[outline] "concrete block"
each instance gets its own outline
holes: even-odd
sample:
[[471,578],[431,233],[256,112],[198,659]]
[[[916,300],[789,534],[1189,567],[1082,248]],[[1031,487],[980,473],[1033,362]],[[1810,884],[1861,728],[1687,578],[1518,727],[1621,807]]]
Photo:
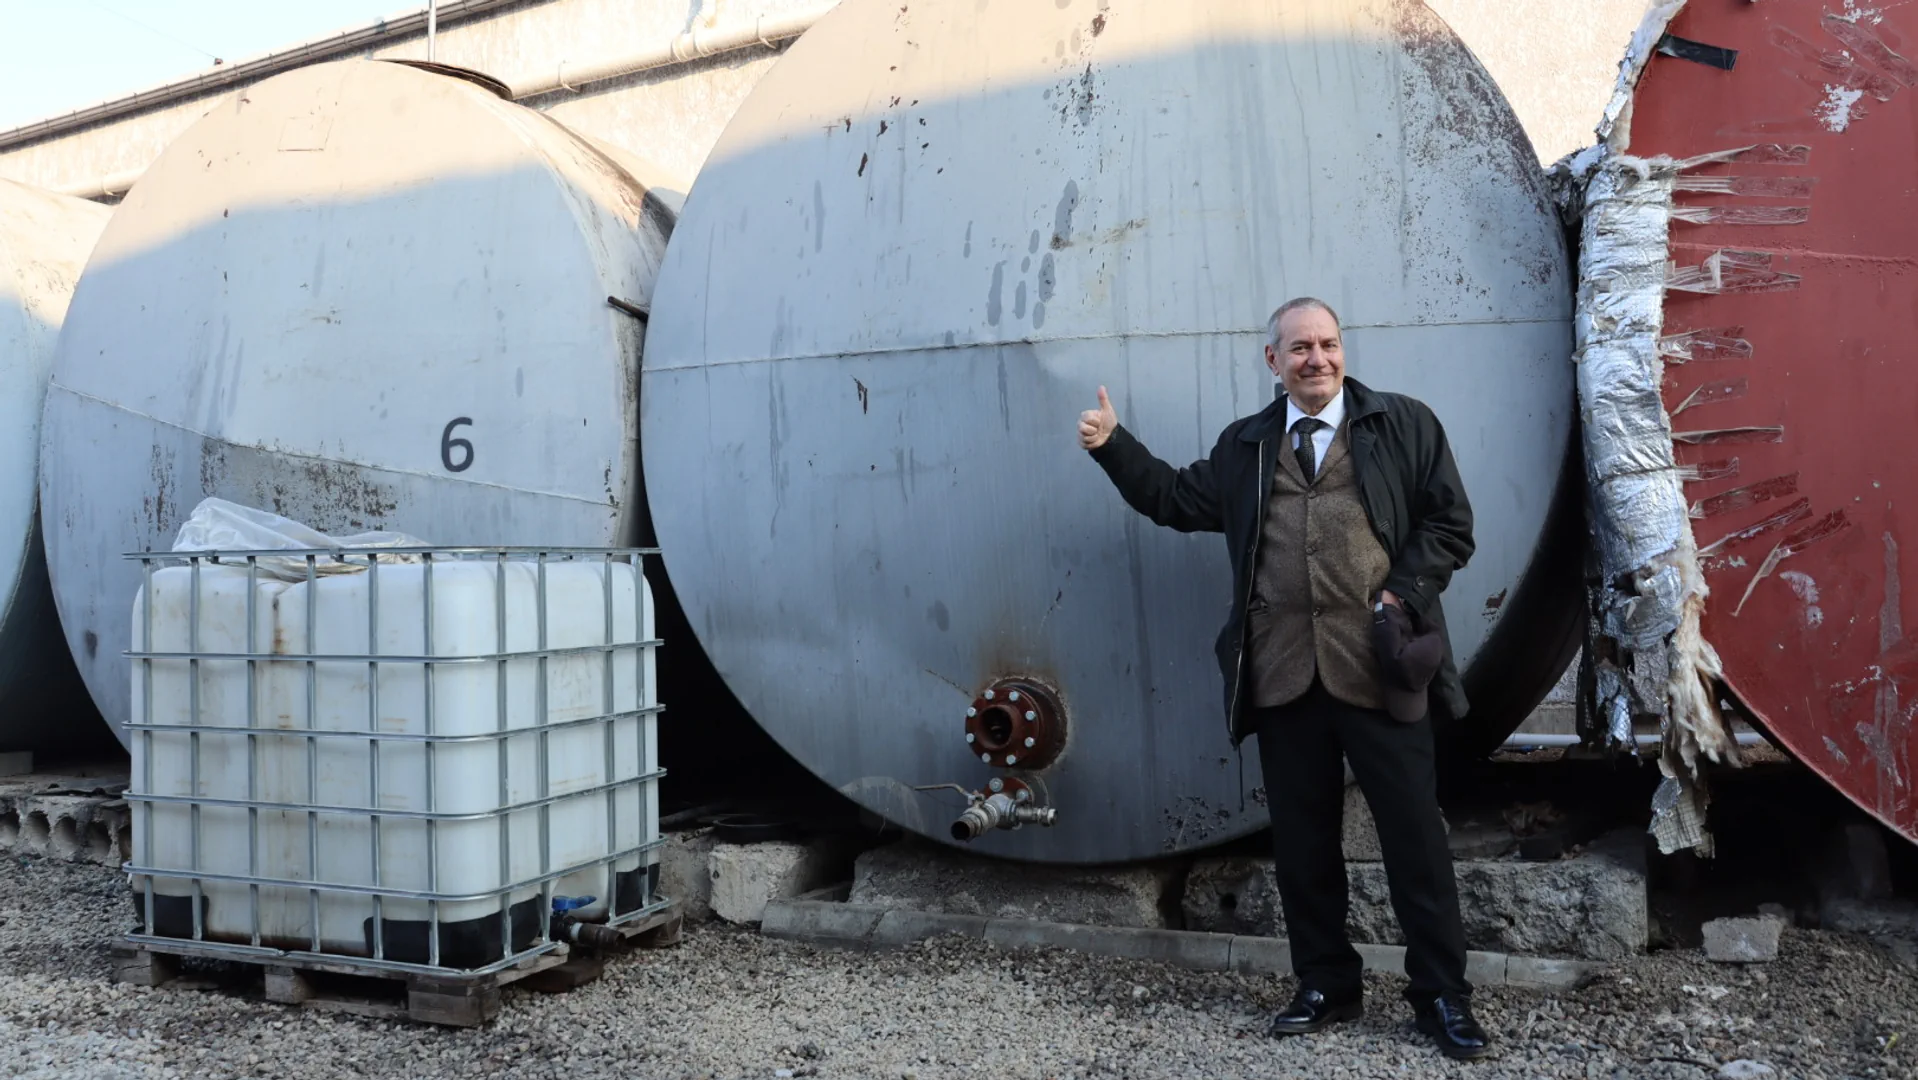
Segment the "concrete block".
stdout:
[[992,919],[986,925],[984,939],[995,946],[1012,949],[1058,948],[1098,955],[1157,961],[1195,970],[1224,971],[1230,968],[1232,938],[1228,935],[1133,928],[1089,926],[1011,919]]
[[[1476,987],[1493,987],[1505,985],[1508,959],[1504,954],[1470,950],[1467,954],[1467,979]],[[1354,944],[1363,962],[1365,970],[1400,976],[1404,976],[1406,949],[1401,945]]]
[[1365,970],[1400,976],[1405,974],[1404,960],[1406,951],[1403,946],[1360,943],[1354,945],[1361,957]]
[[715,844],[708,860],[711,910],[721,919],[735,923],[758,923],[768,902],[793,898],[828,885],[846,875],[849,860],[842,846],[827,840],[804,843],[782,841],[751,844]]
[[1908,901],[1894,900],[1867,901],[1851,899],[1833,899],[1821,905],[1820,918],[1823,929],[1882,937],[1897,937],[1918,939],[1918,905]]
[[1707,959],[1717,962],[1732,963],[1766,962],[1777,958],[1783,922],[1768,916],[1749,918],[1721,918],[1706,922],[1702,927],[1704,948]]
[[1236,973],[1280,976],[1292,974],[1292,966],[1289,942],[1279,939],[1232,935],[1230,951],[1230,969]]
[[855,860],[850,902],[942,914],[975,915],[998,919],[1035,920],[1078,925],[1165,928],[1163,905],[1177,878],[1176,867],[1164,865],[1087,868],[1018,864],[975,857],[929,844],[905,841],[869,850]]
[[1505,969],[1505,984],[1518,989],[1556,991],[1574,990],[1588,984],[1604,971],[1605,965],[1595,962],[1533,957],[1507,957]]
[[59,789],[58,778],[42,785],[40,777],[28,776],[9,781],[0,795],[0,851],[117,867],[131,857],[131,817],[125,800],[114,795],[40,793],[30,790],[37,785]]
[[[1649,934],[1642,841],[1634,831],[1594,846],[1576,858],[1536,863],[1510,860],[1454,862],[1468,947],[1487,952],[1609,961],[1645,951]],[[1263,937],[1283,937],[1286,931],[1270,860],[1232,858],[1199,860],[1190,872],[1181,903],[1187,929]],[[1348,862],[1349,928],[1355,942],[1396,946],[1404,941],[1391,908],[1383,864]]]
[[814,941],[833,944],[867,944],[885,913],[883,909],[844,904],[803,901],[771,901],[763,907],[760,930],[763,935],[779,939]]
[[660,891],[677,903],[680,911],[688,922],[706,922],[714,917],[711,902],[712,893],[711,856],[717,842],[710,828],[665,834],[660,854]]
[[[1348,784],[1344,791],[1341,836],[1342,855],[1349,862],[1379,862],[1384,858],[1372,812],[1360,788],[1354,784]],[[1445,823],[1449,846],[1455,859],[1477,859],[1502,857],[1516,850],[1517,842],[1504,822],[1466,822],[1456,825],[1447,819]]]
[[1506,986],[1509,958],[1503,953],[1469,950],[1467,954],[1466,979],[1476,987]]

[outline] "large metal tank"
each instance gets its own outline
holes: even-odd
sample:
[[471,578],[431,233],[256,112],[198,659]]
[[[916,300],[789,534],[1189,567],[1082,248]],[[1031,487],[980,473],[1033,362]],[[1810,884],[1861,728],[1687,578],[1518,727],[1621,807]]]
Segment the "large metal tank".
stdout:
[[1672,359],[1665,396],[1680,462],[1695,474],[1685,488],[1709,594],[1702,625],[1735,695],[1779,742],[1866,811],[1918,842],[1918,603],[1904,597],[1905,566],[1917,576],[1918,472],[1909,465],[1918,390],[1909,357],[1918,334],[1918,98],[1918,68],[1907,58],[1918,35],[1918,13],[1895,4],[1732,5],[1687,4],[1667,28],[1673,39],[1708,47],[1652,57],[1633,98],[1629,150],[1683,158],[1746,149],[1736,161],[1699,166],[1679,176],[1663,330]]
[[450,544],[624,544],[640,539],[636,383],[641,327],[671,217],[608,155],[473,74],[373,60],[304,67],[245,89],[175,139],[120,205],[80,280],[59,345],[45,416],[43,495],[52,581],[68,641],[100,710],[116,726],[127,722],[129,615],[139,576],[122,552],[168,547],[180,522],[208,494],[272,510],[332,533],[389,527]]
[[0,179],[0,750],[61,750],[91,740],[99,721],[89,715],[73,663],[59,642],[41,535],[38,495],[40,421],[55,345],[78,276],[110,213],[106,207]]
[[1254,831],[1265,823],[1256,764],[1237,761],[1225,732],[1212,644],[1228,602],[1228,568],[1219,539],[1159,530],[1129,511],[1075,440],[1076,417],[1108,385],[1121,419],[1161,456],[1182,464],[1204,455],[1224,425],[1271,402],[1275,386],[1261,359],[1266,314],[1289,295],[1317,294],[1345,317],[1352,375],[1427,400],[1447,424],[1477,513],[1478,553],[1449,589],[1445,606],[1476,709],[1446,734],[1479,747],[1510,732],[1546,692],[1577,645],[1578,518],[1568,254],[1533,151],[1481,66],[1440,20],[1415,0],[1239,0],[1177,5],[1140,0],[1063,0],[1046,4],[847,0],[794,46],[741,107],[692,188],[662,269],[642,380],[642,439],[651,510],[674,586],[706,651],[753,716],[808,768],[872,810],[949,843],[962,800],[916,787],[952,782],[973,793],[1030,785],[1057,823],[980,835],[975,849],[1030,861],[1117,862],[1188,850]]

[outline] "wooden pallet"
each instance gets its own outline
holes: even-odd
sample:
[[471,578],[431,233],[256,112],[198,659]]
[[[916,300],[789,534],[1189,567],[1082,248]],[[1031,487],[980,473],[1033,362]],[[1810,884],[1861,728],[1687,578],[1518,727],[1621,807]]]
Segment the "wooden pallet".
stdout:
[[[278,954],[256,958],[236,956],[215,946],[189,941],[126,940],[113,945],[114,981],[148,987],[172,986],[197,989],[224,987],[234,980],[206,979],[183,975],[181,961],[190,957],[226,961],[258,973],[266,1001],[322,1011],[448,1026],[478,1026],[498,1016],[505,987],[515,984],[534,992],[561,993],[595,981],[604,971],[607,952],[574,945],[525,959],[514,967],[484,975],[466,976],[428,972],[394,972],[356,963],[353,958]],[[678,944],[684,919],[675,905],[619,928],[626,948],[663,948]]]

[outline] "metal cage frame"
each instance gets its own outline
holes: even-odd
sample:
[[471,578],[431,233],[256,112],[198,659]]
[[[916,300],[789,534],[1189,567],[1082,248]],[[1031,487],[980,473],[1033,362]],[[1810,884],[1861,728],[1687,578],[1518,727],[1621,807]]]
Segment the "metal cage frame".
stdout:
[[[657,813],[650,813],[643,789],[666,774],[650,756],[642,724],[634,776],[616,781],[615,728],[619,721],[663,714],[664,705],[649,705],[645,658],[663,645],[658,636],[616,642],[612,572],[602,573],[604,637],[600,645],[549,648],[547,567],[555,562],[631,563],[635,568],[634,627],[643,633],[648,594],[643,560],[660,555],[658,547],[402,546],[128,552],[123,557],[142,562],[139,642],[124,655],[140,667],[143,684],[141,716],[126,727],[142,744],[143,762],[124,797],[144,809],[139,826],[147,860],[155,863],[154,810],[163,805],[189,806],[190,866],[141,865],[131,858],[121,866],[143,899],[140,928],[123,939],[138,948],[255,962],[276,961],[353,968],[372,975],[486,976],[525,965],[536,957],[569,949],[554,933],[554,883],[568,875],[662,848]],[[321,561],[364,562],[367,577],[368,653],[259,652],[256,617],[262,558],[303,559],[309,588],[321,580]],[[440,891],[437,826],[442,822],[498,820],[501,879],[513,878],[510,820],[528,810],[538,813],[539,873],[470,895]],[[433,654],[433,568],[456,560],[492,562],[496,645],[492,653]],[[154,793],[154,734],[186,735],[189,749],[189,792],[201,784],[201,736],[246,736],[247,792],[245,800]],[[553,866],[549,813],[556,802],[598,795],[606,802],[608,847],[617,847],[620,791],[638,789],[636,843],[575,864]],[[379,654],[379,567],[397,556],[418,556],[423,567],[423,655]],[[472,814],[436,811],[435,749],[441,745],[493,743],[499,769],[499,806]],[[434,674],[438,668],[493,664],[497,673],[495,730],[476,734],[436,733]],[[242,563],[248,568],[246,652],[201,651],[201,567]],[[454,967],[441,963],[441,906],[497,899],[502,938],[500,957],[479,967]],[[548,722],[548,661],[556,656],[602,655],[602,712],[557,723]],[[548,747],[551,733],[596,724],[604,728],[603,784],[553,795]],[[323,815],[367,819],[372,885],[321,880],[319,816]],[[318,748],[322,739],[368,742],[369,807],[319,803]],[[363,730],[318,729],[318,677],[320,664],[367,666],[367,727]],[[173,653],[153,650],[153,576],[157,565],[183,563],[191,568],[187,650]],[[427,889],[401,889],[381,883],[381,823],[389,817],[425,822]],[[260,874],[260,811],[306,814],[307,879],[270,878]],[[259,798],[260,736],[304,739],[308,803],[283,803]],[[321,939],[320,898],[323,893],[372,897],[371,957],[327,950]],[[381,665],[418,665],[424,687],[423,732],[393,733],[378,730]],[[249,850],[245,875],[203,869],[201,807],[246,809]],[[202,723],[201,664],[207,661],[245,661],[247,722],[243,728]],[[385,744],[424,745],[424,811],[381,808],[380,747]],[[262,942],[261,887],[307,892],[312,938],[309,950],[275,948]],[[304,665],[305,727],[259,726],[260,664]],[[245,944],[206,938],[204,886],[209,881],[248,886],[252,938]],[[427,963],[396,961],[385,956],[384,903],[388,898],[427,903]],[[537,648],[507,650],[507,565],[536,564]],[[186,663],[191,724],[154,724],[154,662]],[[154,878],[191,881],[191,939],[157,933]],[[536,735],[538,796],[529,800],[509,801],[508,739]],[[535,721],[531,726],[508,727],[508,663],[536,660]],[[512,896],[538,886],[538,931],[529,946],[514,950]],[[616,927],[649,919],[673,904],[648,884],[637,908],[622,913],[609,895],[605,926]],[[615,665],[630,652],[638,709],[616,711]],[[318,604],[308,603],[305,612],[308,650],[316,648]]]

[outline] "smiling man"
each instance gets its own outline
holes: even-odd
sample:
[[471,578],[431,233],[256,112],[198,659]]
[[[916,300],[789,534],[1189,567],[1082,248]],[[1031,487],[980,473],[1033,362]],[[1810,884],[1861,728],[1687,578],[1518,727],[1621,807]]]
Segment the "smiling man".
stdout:
[[1406,938],[1407,995],[1421,1029],[1449,1056],[1470,1059],[1487,1054],[1490,1040],[1473,1018],[1455,879],[1436,795],[1432,710],[1460,717],[1467,709],[1443,623],[1439,595],[1474,551],[1471,511],[1442,427],[1428,406],[1409,397],[1375,391],[1346,376],[1341,324],[1325,302],[1307,297],[1290,300],[1271,315],[1264,358],[1285,392],[1263,411],[1228,425],[1207,457],[1179,470],[1158,459],[1121,425],[1102,386],[1097,409],[1081,413],[1079,439],[1131,507],[1163,527],[1223,533],[1234,576],[1231,613],[1216,645],[1231,739],[1258,734],[1282,903],[1299,990],[1271,1025],[1276,1036],[1308,1034],[1362,1014],[1361,959],[1346,936],[1347,884],[1341,846],[1344,759],[1349,761],[1376,820],[1394,910]]

